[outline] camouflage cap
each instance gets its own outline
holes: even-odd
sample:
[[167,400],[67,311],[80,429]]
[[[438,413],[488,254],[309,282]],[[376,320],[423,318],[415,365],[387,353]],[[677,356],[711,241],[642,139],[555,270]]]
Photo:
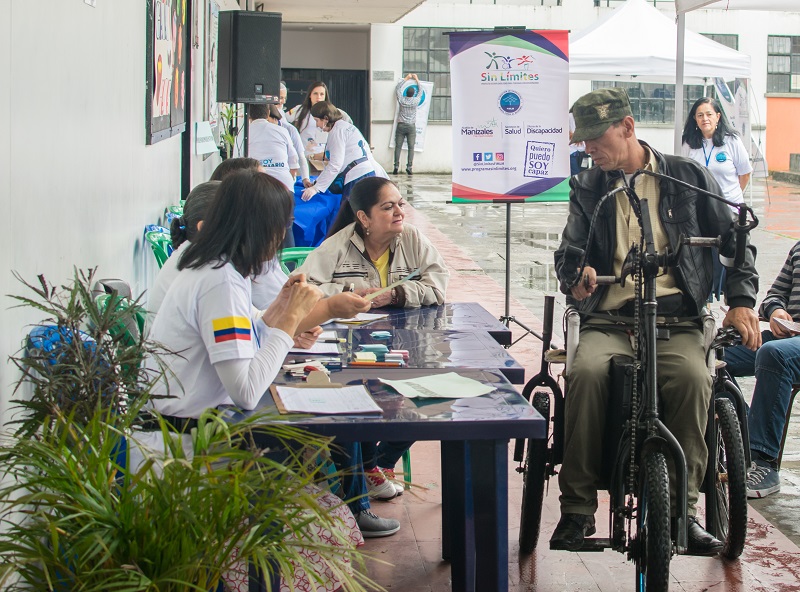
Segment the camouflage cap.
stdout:
[[572,110],[575,121],[576,128],[573,134],[572,143],[576,143],[594,139],[604,134],[607,129],[613,124],[632,114],[630,103],[627,93],[623,88],[605,88],[590,92],[577,100],[573,105]]

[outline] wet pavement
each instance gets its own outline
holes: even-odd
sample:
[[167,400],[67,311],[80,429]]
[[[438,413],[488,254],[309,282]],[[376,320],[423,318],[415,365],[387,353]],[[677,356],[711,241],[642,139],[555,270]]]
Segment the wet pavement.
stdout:
[[[450,204],[450,175],[398,175],[393,177],[405,197],[424,218],[425,232],[439,232],[463,251],[460,275],[474,275],[475,293],[488,297],[483,272],[498,284],[490,290],[497,312],[504,313],[506,205],[466,204]],[[559,245],[567,213],[567,203],[553,204],[512,204],[511,209],[511,252],[510,279],[512,302],[510,313],[539,331],[543,314],[544,294],[556,296],[554,339],[562,340],[561,320],[565,307],[565,296],[559,293],[553,265],[553,252]],[[790,248],[800,239],[800,185],[755,179],[744,195],[759,219],[759,226],[751,233],[751,240],[758,249],[757,265],[760,276],[759,304],[783,265]],[[795,544],[800,545],[800,447],[800,396],[791,419],[781,470],[781,492],[760,500],[753,500],[751,506],[761,513]],[[536,350],[539,341],[529,335],[510,350],[513,355],[522,348]],[[751,397],[754,379],[740,380],[746,399]],[[529,371],[529,377],[539,371],[537,367]],[[468,296],[457,300],[479,300]],[[712,307],[719,311],[719,303]]]

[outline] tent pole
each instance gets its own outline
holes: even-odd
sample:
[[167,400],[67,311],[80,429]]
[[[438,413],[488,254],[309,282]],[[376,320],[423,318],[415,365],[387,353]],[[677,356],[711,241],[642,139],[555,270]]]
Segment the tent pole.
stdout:
[[675,100],[674,145],[674,155],[681,155],[681,140],[684,116],[684,66],[685,50],[684,46],[685,34],[685,14],[681,12],[677,14],[677,36],[676,59]]

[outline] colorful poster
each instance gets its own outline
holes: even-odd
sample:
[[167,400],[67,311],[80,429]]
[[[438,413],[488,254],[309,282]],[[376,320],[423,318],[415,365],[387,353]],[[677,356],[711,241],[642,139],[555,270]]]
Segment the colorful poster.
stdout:
[[[431,102],[431,98],[433,95],[433,82],[425,81],[420,81],[420,86],[422,95],[420,103],[417,109],[416,124],[415,152],[422,152],[424,149],[425,138]],[[395,147],[395,134],[399,111],[399,106],[395,100],[395,110],[389,145],[390,149]],[[412,80],[406,80],[402,87],[403,93],[410,86],[416,83]],[[404,137],[403,148],[407,150],[408,146],[407,140]]]
[[219,6],[215,0],[209,0],[205,23],[204,88],[204,118],[208,122],[218,142],[218,129],[219,105],[217,101],[217,70]]
[[147,68],[148,80],[147,119],[148,143],[153,143],[185,131],[185,97],[186,69],[189,47],[189,34],[187,0],[148,0],[148,19]]
[[463,32],[450,34],[453,153],[453,201],[564,201],[568,199],[569,158],[568,101],[568,31],[544,31]]

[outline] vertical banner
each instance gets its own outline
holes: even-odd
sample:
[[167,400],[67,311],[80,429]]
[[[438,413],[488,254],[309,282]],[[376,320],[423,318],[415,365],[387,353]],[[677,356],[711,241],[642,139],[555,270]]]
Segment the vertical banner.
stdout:
[[568,31],[533,31],[456,32],[450,34],[450,52],[453,144],[453,172],[452,193],[454,202],[495,200],[539,202],[568,200],[569,159],[568,98]]
[[[420,81],[419,85],[422,95],[420,103],[417,109],[416,120],[416,127],[415,152],[422,152],[424,149],[425,139],[431,102],[431,98],[433,95],[433,82],[427,81]],[[395,110],[389,145],[390,149],[395,147],[395,134],[399,113],[399,106],[395,100]],[[403,91],[410,86],[416,83],[412,80],[407,80],[401,89]],[[404,138],[403,146],[407,151],[408,143]]]

